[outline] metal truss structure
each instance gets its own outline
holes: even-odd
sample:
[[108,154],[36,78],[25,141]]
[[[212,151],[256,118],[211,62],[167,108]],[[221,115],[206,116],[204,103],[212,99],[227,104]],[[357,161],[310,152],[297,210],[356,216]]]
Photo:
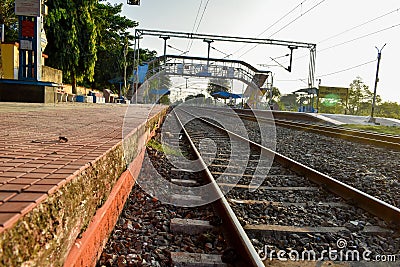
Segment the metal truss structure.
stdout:
[[[135,29],[135,47],[134,66],[139,66],[139,55],[140,41],[144,36],[154,36],[164,39],[164,55],[157,58],[148,64],[153,64],[148,75],[148,77],[160,72],[170,75],[190,76],[216,78],[237,79],[247,84],[248,88],[254,85],[261,88],[271,72],[258,70],[244,61],[234,60],[209,58],[209,54],[206,58],[183,56],[178,56],[166,55],[167,41],[172,38],[195,39],[202,40],[208,44],[208,51],[210,51],[210,44],[216,41],[241,43],[263,45],[272,45],[285,46],[289,48],[291,52],[291,58],[294,49],[301,48],[309,49],[310,53],[309,73],[308,84],[310,88],[314,87],[315,62],[316,54],[316,44],[310,43],[269,39],[254,38],[227,36],[204,34],[142,29]],[[291,71],[291,66],[292,62],[290,60],[290,65],[286,70]]]

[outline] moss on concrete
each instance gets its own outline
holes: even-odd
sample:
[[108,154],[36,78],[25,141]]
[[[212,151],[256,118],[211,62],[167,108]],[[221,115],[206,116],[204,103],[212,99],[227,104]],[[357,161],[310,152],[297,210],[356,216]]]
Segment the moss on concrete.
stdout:
[[11,228],[0,233],[0,266],[62,266],[70,250],[79,234],[85,230],[97,210],[107,199],[114,185],[126,167],[126,159],[134,159],[138,153],[138,137],[143,135],[145,131],[149,131],[155,128],[165,116],[166,109],[159,116],[152,119],[147,124],[123,142],[129,144],[129,151],[125,150],[121,142],[109,150],[107,154],[99,159],[73,179],[23,217]]
[[25,266],[46,266],[50,265],[61,266],[69,250],[74,243],[77,236],[89,223],[97,209],[108,196],[114,184],[125,168],[122,159],[122,151],[121,146],[117,146],[106,155],[90,166],[79,175],[54,194],[18,221],[16,225],[0,235],[0,251],[1,257],[0,264],[4,266],[18,266],[25,262]]

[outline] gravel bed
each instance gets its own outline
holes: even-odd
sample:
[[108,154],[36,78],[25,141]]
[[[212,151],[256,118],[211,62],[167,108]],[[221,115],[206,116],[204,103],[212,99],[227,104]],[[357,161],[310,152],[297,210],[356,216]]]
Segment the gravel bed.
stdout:
[[211,232],[198,235],[175,234],[170,232],[170,220],[174,218],[201,219],[208,220],[214,217],[214,212],[210,207],[206,207],[195,209],[179,208],[169,205],[164,205],[157,200],[149,196],[137,185],[135,185],[113,231],[110,236],[105,248],[102,253],[97,266],[171,266],[170,259],[170,252],[180,252],[178,251],[201,253],[215,253],[220,254],[226,247],[224,239],[220,234]]
[[[353,207],[335,207],[320,205],[314,202],[310,202],[306,207],[290,205],[290,206],[283,205],[255,204],[250,205],[246,204],[233,204],[232,207],[239,218],[247,224],[265,224],[289,226],[300,227],[335,227],[347,225],[349,227],[353,230],[352,224],[343,224],[343,222],[356,221],[361,222],[359,226],[374,225],[374,226],[379,225],[381,221],[370,216],[360,209]],[[361,230],[362,228],[358,229],[354,228],[354,230]]]
[[392,150],[347,141],[306,132],[301,132],[281,127],[277,127],[277,151],[317,170],[333,177],[397,207],[400,207],[400,152]]
[[[352,142],[341,139],[329,137],[313,133],[276,126],[276,132],[277,152],[335,178],[397,207],[400,207],[400,151],[377,147],[365,144]],[[260,142],[259,132],[250,129],[249,134],[251,139],[257,142]],[[255,122],[247,121],[245,123],[249,130],[255,123]]]
[[[282,175],[276,176],[270,176],[273,174],[269,174],[264,176],[260,176],[263,180],[261,186],[278,187],[318,187],[318,186],[307,179],[303,178],[305,177],[295,176]],[[252,178],[243,177],[239,182],[239,184],[248,185],[249,185],[252,179]]]
[[[361,253],[367,249],[372,252],[369,256],[395,254],[400,261],[400,239],[394,235],[374,234],[366,234],[361,231],[365,226],[372,225],[386,227],[384,222],[367,214],[363,210],[353,207],[323,206],[320,202],[343,202],[340,198],[328,193],[319,187],[317,191],[281,191],[259,190],[252,192],[242,189],[235,188],[228,193],[227,197],[233,199],[261,200],[275,202],[305,202],[306,206],[286,205],[272,205],[268,203],[250,204],[232,203],[232,207],[242,224],[275,224],[293,226],[344,226],[347,230],[336,233],[316,233],[248,232],[254,247],[260,251],[283,250],[287,252],[296,251],[313,250],[319,258],[323,249],[337,249],[337,242],[341,237],[347,241],[345,250],[355,250]],[[209,233],[202,235],[191,235],[172,234],[169,229],[169,222],[171,218],[215,219],[214,211],[209,207],[194,209],[180,208],[163,204],[142,192],[139,187],[135,186],[101,257],[98,266],[170,266],[170,251],[179,251],[220,254],[227,247],[221,233]],[[400,152],[387,150],[310,133],[277,127],[277,151],[302,163],[323,172],[392,204],[399,206]],[[196,175],[170,170],[172,166],[160,152],[149,149],[156,169],[167,179],[197,179]],[[310,186],[314,184],[299,176],[286,179],[282,176],[276,177],[266,177],[263,186]],[[217,145],[217,154],[229,159],[225,154],[230,154],[231,146],[219,138]],[[282,168],[279,164],[273,163],[269,175],[295,175],[292,171]],[[249,134],[256,142],[259,138],[259,131],[251,131],[252,122],[246,122],[250,129]],[[224,165],[226,161],[215,158],[211,164]],[[248,185],[250,178],[244,177],[239,183]],[[212,167],[212,171],[224,171],[225,167]],[[245,165],[254,167],[256,163],[244,161]],[[201,140],[196,140],[196,146],[201,148]],[[250,159],[259,159],[256,152]],[[252,170],[248,168],[245,174],[251,174]],[[183,142],[180,147],[187,147],[187,143]]]
[[[252,234],[253,244],[259,249],[263,249],[266,244],[272,248],[283,249],[289,252],[294,249],[298,251],[313,249],[318,253],[327,248],[336,249],[336,241],[343,237],[348,243],[347,249],[354,249],[361,252],[365,249],[371,250],[372,255],[396,254],[399,258],[400,248],[400,237],[381,234],[363,234],[362,229],[369,225],[387,227],[386,223],[356,207],[335,207],[318,205],[318,202],[338,202],[345,203],[340,198],[319,188],[318,191],[280,191],[260,190],[251,193],[247,190],[235,188],[228,193],[227,198],[243,200],[249,199],[282,202],[296,202],[309,203],[307,207],[289,206],[274,206],[266,204],[232,204],[233,208],[242,224],[272,224],[292,226],[345,226],[347,230],[339,233],[307,234],[274,233],[268,235]],[[388,151],[373,147],[303,132],[295,132],[285,128],[277,127],[277,151],[293,159],[354,186],[351,181],[364,191],[370,193],[373,188],[387,189],[379,184],[393,183],[390,179],[385,183],[371,175],[375,179],[367,181],[358,179],[353,173],[376,173],[377,168],[386,170],[385,174],[389,174],[388,165],[391,174],[400,172],[397,168],[400,154],[394,151]],[[274,180],[275,184],[267,180],[263,185],[274,186],[308,186],[313,183],[302,181],[302,177],[290,179],[282,179],[279,185],[279,179]],[[380,158],[376,155],[384,152],[391,159],[380,166],[371,167],[372,158]],[[249,131],[254,141],[259,141],[259,131]],[[384,193],[380,192],[379,196],[393,194],[393,190]],[[393,189],[398,191],[398,186]]]
[[[202,234],[193,235],[185,234],[178,234],[170,232],[170,220],[174,218],[197,219],[201,220],[216,221],[218,220],[211,205],[194,208],[183,208],[164,204],[147,194],[137,185],[135,185],[118,220],[117,224],[112,232],[96,266],[150,266],[154,267],[161,266],[171,266],[170,252],[182,252],[212,254],[221,254],[228,247],[223,236],[220,232],[212,231]],[[151,148],[147,148],[147,151],[153,164],[162,176],[168,180],[173,178],[180,179],[196,179],[200,181],[199,173],[187,173],[171,171],[172,164],[170,164],[163,153]]]
[[[303,252],[311,251],[315,252],[315,257],[304,254],[304,260],[332,260],[328,255],[327,251],[337,250],[331,256],[337,256],[337,260],[355,264],[349,266],[374,266],[374,262],[369,262],[369,265],[364,265],[365,261],[362,263],[364,252],[369,251],[368,258],[373,260],[378,255],[395,255],[397,250],[396,262],[383,262],[383,265],[375,265],[378,266],[397,266],[400,259],[398,249],[400,245],[399,239],[394,243],[388,243],[386,236],[377,234],[371,235],[356,233],[349,231],[343,231],[338,233],[292,233],[272,232],[268,235],[262,234],[255,232],[247,233],[250,239],[261,257],[265,257],[265,252],[267,252],[266,259],[277,258],[277,252],[281,250],[285,251],[287,257],[291,253],[296,256],[295,252],[301,254],[299,258],[301,261]],[[346,248],[337,247],[338,240],[346,240]],[[357,250],[359,257],[357,262],[357,254],[352,254]],[[342,251],[342,260],[338,257]],[[348,257],[346,260],[345,254]]]
[[320,189],[316,191],[294,191],[266,190],[258,189],[254,192],[250,192],[250,191],[246,189],[234,188],[227,195],[228,199],[229,198],[248,200],[259,200],[277,202],[297,202],[301,203],[310,202],[339,202],[340,198],[332,194],[327,193],[325,190]]

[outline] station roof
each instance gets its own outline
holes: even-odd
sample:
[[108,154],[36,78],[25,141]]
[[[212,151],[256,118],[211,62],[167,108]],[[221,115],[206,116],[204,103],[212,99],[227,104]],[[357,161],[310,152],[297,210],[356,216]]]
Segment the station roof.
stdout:
[[294,91],[293,94],[303,93],[312,94],[316,94],[318,93],[318,89],[314,87],[310,88],[305,88]]
[[217,92],[212,94],[210,94],[214,97],[226,99],[233,98],[235,99],[243,97],[242,96],[242,95],[230,93],[229,92],[219,91],[221,92]]

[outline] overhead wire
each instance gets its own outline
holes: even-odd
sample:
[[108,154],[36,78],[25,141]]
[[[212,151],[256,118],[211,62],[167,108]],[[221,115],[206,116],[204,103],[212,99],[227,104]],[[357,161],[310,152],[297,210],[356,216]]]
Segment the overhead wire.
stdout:
[[203,19],[205,12],[210,1],[211,0],[207,0],[207,1],[204,8],[200,19],[196,29],[195,33],[197,33]]
[[344,31],[334,35],[323,40],[318,42],[317,44],[319,44],[327,41],[337,37],[341,35],[346,33],[363,26],[368,24],[372,22],[387,16],[391,14],[399,11],[400,9],[400,8],[398,8],[396,9],[384,14],[369,20]]
[[[205,12],[210,1],[211,0],[207,0],[207,1],[205,5],[201,16],[196,29],[194,33],[197,33],[198,31],[204,16]],[[187,49],[189,52],[193,44],[193,40],[192,38],[189,48]]]
[[325,51],[342,45],[358,40],[368,37],[375,34],[380,33],[384,31],[386,31],[396,27],[400,26],[400,24],[396,24],[389,27],[373,32],[356,38],[340,43],[323,49],[317,51],[320,52]]
[[[400,8],[396,9],[384,14],[369,20],[365,22],[355,26],[340,33],[336,34],[321,41],[317,42],[317,45],[323,42],[330,40],[343,34],[365,25],[382,18],[399,11],[400,9]],[[376,32],[370,33],[366,35],[357,38],[338,44],[332,46],[324,49],[317,49],[317,52],[319,52],[334,48],[334,47],[338,46],[355,41],[386,30],[399,26],[400,25],[392,25],[392,26],[381,30]],[[305,54],[302,56],[296,57],[295,60],[303,58],[309,55]]]
[[[262,35],[277,24],[293,12],[299,7],[303,5],[308,0],[304,0],[299,4],[297,5],[288,12],[285,14],[280,18],[273,23],[273,24],[268,27],[262,32],[256,36],[256,38],[260,37]],[[247,46],[247,44],[245,44],[237,50],[232,53],[232,55],[233,55],[237,53],[241,50]]]
[[[201,8],[203,1],[204,0],[201,0],[200,4],[198,8],[196,16],[192,29],[191,33],[193,34],[194,33],[194,29],[195,29],[198,17],[200,13]],[[191,39],[190,41],[189,39],[188,45],[186,50],[190,49],[189,48],[189,45],[190,47],[192,42],[193,44],[193,39]]]
[[321,75],[317,75],[317,78],[319,78],[333,75],[344,72],[357,68],[362,67],[362,66],[370,64],[377,61],[377,59],[375,59],[370,61],[369,61],[355,66],[344,69],[330,73]]
[[[289,26],[305,15],[310,12],[321,4],[327,0],[322,0],[316,4],[303,13],[302,13],[294,19],[288,23],[272,34],[266,39],[268,39],[270,38],[281,31]],[[251,51],[257,47],[259,45],[254,45],[253,47],[247,50],[239,56],[239,58],[243,57],[243,56]]]
[[270,38],[278,33],[289,26],[293,23],[295,22],[303,16],[310,12],[321,4],[327,0],[322,0],[310,8],[305,12],[301,14],[297,17],[288,23],[284,26],[280,28],[280,29],[269,36],[268,38]]
[[[359,64],[355,66],[349,67],[345,69],[340,70],[333,72],[321,75],[317,75],[316,78],[320,78],[329,76],[337,74],[344,72],[361,67],[372,63],[377,61],[377,59],[375,59],[373,60]],[[303,79],[298,78],[300,79],[286,80],[278,80],[276,81],[285,82],[295,82],[299,81],[299,80],[304,82]]]

